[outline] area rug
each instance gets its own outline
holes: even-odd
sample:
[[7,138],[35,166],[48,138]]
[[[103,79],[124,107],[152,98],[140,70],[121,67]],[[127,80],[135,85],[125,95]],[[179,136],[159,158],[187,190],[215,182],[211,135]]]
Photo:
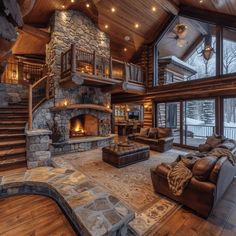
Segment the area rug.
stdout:
[[155,226],[155,230],[163,224],[181,205],[162,196],[155,194],[152,185],[150,173],[150,168],[155,166],[163,162],[173,162],[179,154],[185,154],[186,152],[173,149],[164,153],[160,153],[151,151],[149,159],[120,169],[114,167],[102,161],[102,153],[101,149],[97,149],[86,152],[69,154],[57,157],[57,159],[63,159],[64,162],[73,166],[74,168],[79,170],[105,188],[114,195],[115,195],[135,211],[135,218],[129,225],[132,232],[136,235],[151,235],[151,231]]

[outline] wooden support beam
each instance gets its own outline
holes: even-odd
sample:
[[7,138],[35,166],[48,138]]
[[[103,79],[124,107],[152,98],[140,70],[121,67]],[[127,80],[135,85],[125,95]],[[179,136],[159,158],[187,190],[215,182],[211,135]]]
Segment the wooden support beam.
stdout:
[[155,0],[156,3],[160,5],[163,9],[164,10],[174,15],[178,15],[179,11],[179,9],[175,4],[168,0]]
[[49,33],[32,26],[28,25],[24,25],[21,29],[18,29],[19,32],[23,32],[31,35],[37,38],[41,39],[46,43],[48,43],[50,40],[50,35]]

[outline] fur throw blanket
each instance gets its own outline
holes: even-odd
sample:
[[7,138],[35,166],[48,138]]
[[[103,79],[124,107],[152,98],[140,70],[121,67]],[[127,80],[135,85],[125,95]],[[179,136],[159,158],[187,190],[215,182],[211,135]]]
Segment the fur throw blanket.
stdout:
[[220,158],[224,156],[226,156],[228,159],[232,164],[232,165],[236,165],[236,158],[229,149],[221,148],[217,147],[219,148],[215,148],[208,153],[203,154],[198,152],[194,153],[187,154],[186,156],[179,156],[178,158],[172,167],[169,171],[167,177],[169,188],[175,196],[180,196],[183,192],[185,188],[186,187],[193,176],[191,169],[197,160],[202,157],[209,156],[214,156],[219,159]]

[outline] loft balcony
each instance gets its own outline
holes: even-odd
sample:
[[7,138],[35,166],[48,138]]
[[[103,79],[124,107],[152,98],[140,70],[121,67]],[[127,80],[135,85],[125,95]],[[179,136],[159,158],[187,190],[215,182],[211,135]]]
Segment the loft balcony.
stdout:
[[107,58],[96,54],[96,52],[92,53],[87,52],[80,50],[76,50],[75,44],[72,44],[70,49],[65,52],[62,52],[61,57],[61,75],[60,82],[61,86],[66,87],[71,87],[77,85],[86,85],[90,86],[101,87],[104,92],[119,93],[125,92],[130,93],[141,94],[145,93],[146,89],[146,76],[145,72],[142,67],[134,64],[128,63],[114,59],[111,57]]

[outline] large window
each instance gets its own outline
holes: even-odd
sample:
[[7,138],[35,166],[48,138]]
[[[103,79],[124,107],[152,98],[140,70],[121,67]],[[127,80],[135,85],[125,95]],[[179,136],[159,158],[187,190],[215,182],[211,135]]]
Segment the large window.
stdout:
[[174,136],[174,143],[179,144],[196,147],[205,142],[207,136],[210,136],[215,133],[216,129],[215,128],[215,99],[208,99],[206,100],[192,100],[180,102],[160,103],[157,104],[157,115],[156,113],[158,127],[168,127],[172,129]]
[[225,98],[224,101],[224,134],[227,138],[231,138],[235,140],[236,140],[236,98]]
[[185,144],[189,146],[196,146],[196,148],[200,144],[205,142],[207,136],[210,136],[215,133],[215,100],[213,99],[210,99],[206,100],[193,100],[184,102],[184,127],[183,131],[184,135],[184,144]]
[[173,102],[169,103],[161,103],[157,104],[157,126],[160,127],[165,127],[172,128],[172,130],[174,137],[174,143],[180,143],[180,102]]
[[224,29],[223,33],[224,37],[223,44],[223,72],[224,74],[228,74],[236,72],[236,31],[235,31],[228,29]]
[[216,74],[216,26],[211,24],[183,17],[179,17],[177,19],[169,30],[163,37],[157,46],[158,54],[157,58],[158,62],[158,85],[161,85],[198,79],[215,76]]
[[203,78],[211,77],[216,75],[216,53],[215,55],[216,47],[216,40],[215,36],[211,38],[212,52],[212,53],[211,57],[207,60],[204,58],[203,53],[204,50],[206,46],[205,40],[204,40],[200,43],[198,47],[195,48],[193,52],[186,61],[187,63],[195,68],[196,72],[197,73],[187,78],[187,80],[193,80]]

